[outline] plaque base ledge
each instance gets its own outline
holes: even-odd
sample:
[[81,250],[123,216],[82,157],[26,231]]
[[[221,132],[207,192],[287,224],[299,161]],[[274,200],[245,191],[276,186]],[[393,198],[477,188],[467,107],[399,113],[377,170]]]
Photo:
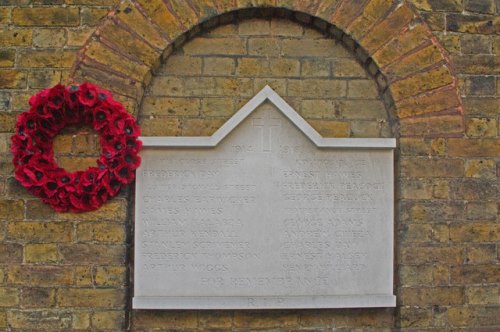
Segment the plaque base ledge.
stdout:
[[396,297],[393,295],[347,295],[345,296],[253,296],[232,296],[222,297],[210,296],[202,297],[194,296],[184,297],[180,296],[158,297],[144,297],[142,296],[133,298],[133,309],[199,310],[241,309],[310,309],[333,308],[362,308],[385,307],[396,307]]

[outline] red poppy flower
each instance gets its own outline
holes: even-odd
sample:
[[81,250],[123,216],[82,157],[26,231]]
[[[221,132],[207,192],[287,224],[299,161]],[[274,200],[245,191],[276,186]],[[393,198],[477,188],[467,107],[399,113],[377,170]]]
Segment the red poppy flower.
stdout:
[[[113,99],[110,93],[90,83],[85,83],[79,86],[66,87],[59,85],[42,91],[30,98],[30,109],[19,116],[16,125],[16,132],[11,138],[13,159],[16,179],[33,194],[39,197],[57,211],[68,211],[79,212],[97,209],[109,199],[117,195],[123,185],[131,182],[135,177],[134,172],[140,164],[140,157],[137,155],[141,146],[138,136],[140,131],[134,120],[125,110],[122,105]],[[57,166],[53,156],[52,139],[67,125],[81,123],[91,126],[101,134],[101,155],[98,161],[98,167],[91,167],[85,171],[69,172]]]

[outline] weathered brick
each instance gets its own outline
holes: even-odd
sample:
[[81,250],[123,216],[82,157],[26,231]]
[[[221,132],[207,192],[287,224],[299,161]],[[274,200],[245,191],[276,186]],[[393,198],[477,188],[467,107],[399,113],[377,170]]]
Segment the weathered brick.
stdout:
[[72,285],[74,276],[73,268],[69,266],[34,265],[14,265],[9,267],[7,275],[7,283],[14,285],[39,286],[43,287],[48,286]]
[[451,284],[465,284],[488,283],[500,283],[500,265],[494,264],[487,264],[485,265],[466,265],[456,266],[452,267],[451,272]]
[[97,267],[95,271],[95,275],[93,277],[97,286],[108,286],[106,287],[115,286],[123,286],[126,284],[127,276],[127,270],[125,266],[107,266],[103,267]]
[[13,221],[22,220],[24,217],[24,209],[25,211],[24,201],[20,200],[0,200],[0,220],[4,220]]
[[411,54],[410,54],[398,61],[393,63],[382,70],[390,79],[396,79],[404,77],[408,75],[422,70],[428,67],[436,64],[444,60],[444,58],[441,52],[437,46],[433,45],[428,46]]
[[334,101],[330,100],[303,100],[301,106],[300,114],[307,119],[324,119],[333,118],[336,111],[337,107]]
[[470,139],[450,138],[448,141],[448,152],[450,156],[461,157],[496,157],[500,156],[500,146],[495,139]]
[[403,305],[417,305],[421,306],[430,305],[449,305],[464,304],[464,289],[461,287],[423,287],[421,288],[403,288],[401,291],[400,300]]
[[[105,37],[107,41],[114,45],[111,48],[116,52],[128,56],[129,58],[136,59],[137,62],[145,64],[148,67],[153,67],[159,63],[161,54],[159,50],[156,50],[146,43],[131,33],[115,24],[111,21],[107,21],[101,28],[100,34]],[[130,60],[123,58],[121,62]]]
[[478,178],[485,179],[494,179],[496,176],[496,165],[494,160],[482,159],[474,159],[470,160],[467,160],[465,164],[465,176],[468,177]]
[[370,79],[362,80],[358,79],[348,80],[348,87],[347,98],[377,99],[379,93],[377,87],[374,81]]
[[76,46],[81,46],[84,42],[88,40],[93,32],[94,32],[92,28],[90,27],[78,27],[80,28],[69,29],[65,30],[67,31],[67,46],[73,47]]
[[270,21],[266,20],[256,19],[247,19],[239,22],[238,27],[238,31],[240,35],[247,35],[251,36],[262,35],[268,35],[270,32]]
[[381,68],[393,62],[402,56],[426,42],[428,42],[429,37],[429,33],[425,26],[421,24],[417,24],[417,25],[410,27],[402,33],[397,36],[374,53],[372,57]]
[[38,199],[30,199],[26,201],[26,220],[49,220],[53,218],[55,211],[48,204],[44,203]]
[[304,56],[313,57],[349,57],[348,52],[342,47],[337,46],[334,39],[283,39],[282,43],[281,54],[282,56],[295,57],[306,57]]
[[198,37],[185,44],[183,48],[185,54],[190,55],[225,55],[223,56],[232,55],[245,55],[247,51],[246,48],[246,40],[242,38],[232,37],[234,38],[206,38]]
[[173,55],[167,58],[167,62],[162,67],[161,72],[170,75],[180,75],[185,76],[200,75],[202,70],[202,58],[185,56],[181,55]]
[[28,78],[28,84],[29,88],[37,88],[39,89],[48,87],[53,86],[61,82],[61,71],[57,70],[44,70],[40,71],[30,71]]
[[363,77],[363,78],[367,77],[366,71],[359,63],[356,59],[344,58],[337,58],[332,61],[332,76],[337,77]]
[[199,115],[200,111],[200,99],[196,98],[183,98],[161,97],[146,97],[143,101],[142,114],[147,115],[158,115],[181,116],[195,116]]
[[353,1],[344,1],[340,4],[331,18],[331,21],[336,23],[334,24],[341,29],[345,29],[359,14],[359,13],[364,7],[364,1],[355,0]]
[[226,119],[222,119],[218,118],[219,119],[186,119],[182,121],[182,136],[210,136],[218,129],[224,124]]
[[418,9],[426,11],[450,11],[461,12],[463,8],[462,1],[460,0],[414,0],[413,2]]
[[63,244],[59,245],[59,251],[61,255],[61,261],[67,264],[115,264],[117,265],[125,263],[125,248],[121,245],[112,245],[77,243],[79,244]]
[[489,244],[478,244],[474,245],[468,244],[466,252],[466,256],[465,258],[467,264],[494,264],[497,260],[497,253],[496,246],[493,242]]
[[305,79],[301,80],[288,80],[288,96],[306,96],[310,98],[329,98],[342,97],[346,96],[347,90],[347,86],[346,81],[342,80],[311,79]]
[[402,249],[402,253],[401,262],[411,264],[422,264],[437,263],[462,264],[464,257],[464,252],[463,248],[459,247],[451,246],[442,247],[434,246],[409,246]]
[[440,66],[440,67],[421,73],[419,73],[399,81],[394,82],[391,87],[392,97],[397,101],[409,97],[450,84],[453,82],[453,77],[447,66]]
[[465,292],[466,298],[468,304],[486,304],[499,305],[499,298],[498,298],[500,290],[498,286],[474,286],[470,287],[466,287]]
[[66,34],[64,29],[49,29],[44,28],[42,29],[35,29],[33,32],[33,46],[41,48],[62,47],[66,44]]
[[203,59],[203,75],[211,75],[230,76],[235,73],[236,63],[235,59],[231,58],[215,57],[207,57]]
[[79,9],[75,7],[35,7],[33,8],[24,7],[20,8],[14,8],[12,11],[12,20],[16,25],[23,26],[77,26],[80,24]]
[[[390,39],[393,34],[397,32],[410,22],[414,17],[413,11],[406,5],[402,5],[390,14],[382,21],[375,26],[371,31],[371,32],[361,39],[360,44],[370,53],[372,53]],[[393,33],[387,33],[392,31]]]
[[20,304],[24,308],[44,308],[51,307],[55,306],[55,288],[41,288],[27,287],[22,289],[21,298]]
[[490,242],[494,243],[500,239],[500,225],[493,223],[473,223],[469,224],[458,224],[450,225],[450,240],[456,242],[480,242],[478,243]]
[[105,8],[100,8],[84,7],[80,10],[80,14],[81,24],[83,25],[92,26],[96,26],[99,22],[100,20],[106,16],[109,11],[109,9]]
[[253,97],[254,94],[253,89],[253,83],[252,79],[248,78],[220,78],[218,77],[214,79],[215,81],[214,94],[220,96],[232,96],[249,97]]
[[404,118],[417,115],[420,115],[437,112],[454,108],[460,105],[460,101],[458,98],[458,92],[456,88],[451,86],[445,88],[436,90],[417,96],[406,99],[402,101],[396,102],[396,107],[395,111],[399,118]]
[[[4,132],[11,133],[14,131],[16,121],[18,114],[19,113],[0,113],[0,132]],[[2,79],[0,75],[0,84]],[[0,74],[1,76],[1,72],[0,70]]]
[[18,89],[25,88],[27,81],[27,72],[23,71],[15,70],[0,70],[0,89]]
[[55,310],[41,310],[34,309],[30,310],[12,310],[8,312],[8,321],[10,326],[15,329],[20,329],[24,331],[51,331],[68,329],[71,325],[71,314],[67,312],[63,312]]
[[468,95],[496,95],[496,78],[493,76],[470,76],[466,78],[466,83],[465,90]]
[[399,237],[403,244],[413,243],[432,243],[447,242],[449,239],[449,230],[448,225],[442,224],[411,224],[405,226],[400,229],[399,233]]
[[265,38],[248,38],[248,54],[258,56],[278,56],[280,53],[281,43],[279,39],[275,38],[271,38],[267,37]]
[[4,8],[0,8],[0,23],[1,25],[5,25],[10,23],[11,11],[12,8],[6,7],[2,7]]
[[11,307],[15,306],[19,304],[19,290],[16,288],[12,288],[0,287],[0,307]]
[[171,77],[157,77],[151,91],[153,95],[158,96],[182,96],[184,89],[184,82],[182,79],[175,77]]
[[446,22],[446,29],[450,31],[463,32],[461,33],[486,34],[493,34],[498,33],[498,27],[500,23],[500,17],[496,16],[467,15],[458,14],[448,14]]
[[77,288],[61,288],[57,294],[57,302],[60,307],[77,307],[110,308],[114,307],[119,308],[124,306],[125,300],[125,294],[124,290],[118,289],[99,289]]
[[91,320],[93,329],[107,329],[119,331],[125,329],[125,313],[122,311],[100,311],[93,314]]
[[464,164],[463,160],[457,159],[446,159],[412,158],[405,158],[401,160],[401,176],[421,178],[419,177],[463,177],[464,173]]
[[299,76],[300,72],[300,64],[299,60],[291,59],[270,59],[270,74],[274,77],[295,77]]
[[499,190],[498,184],[488,179],[484,180],[464,178],[454,184],[453,192],[456,199],[462,199],[470,201],[475,200],[481,201],[491,199],[496,197]]
[[356,39],[361,39],[369,30],[373,25],[377,21],[384,17],[391,8],[393,4],[393,0],[374,0],[368,2],[364,8],[360,16],[359,16],[348,26],[346,30]]
[[418,223],[430,223],[450,221],[455,221],[463,217],[464,209],[464,203],[460,201],[451,201],[447,202],[437,201],[427,201],[423,202],[419,201],[403,201],[401,206],[399,209],[401,212],[400,220],[405,222]]
[[133,326],[140,329],[148,328],[146,329],[164,328],[165,326],[176,329],[189,328],[197,328],[197,313],[193,311],[160,311],[144,310],[142,311],[135,311],[132,317]]
[[469,220],[495,220],[497,215],[498,209],[496,202],[490,202],[485,201],[481,202],[468,202],[466,209],[466,215]]
[[235,111],[235,107],[234,102],[232,98],[204,98],[202,101],[202,114],[206,116],[222,116],[227,117],[233,115]]
[[303,59],[301,62],[301,75],[304,77],[329,77],[331,70],[331,63],[329,60],[307,59]]
[[152,20],[156,24],[161,28],[161,32],[166,34],[172,41],[179,36],[183,31],[181,24],[178,20],[165,4],[162,0],[140,0],[136,2],[143,8],[143,9]]
[[90,314],[91,313],[87,312],[77,311],[79,312],[74,312],[72,315],[72,328],[75,329],[80,329],[84,330],[89,328],[90,326]]
[[258,78],[254,80],[254,91],[257,92],[261,90],[267,85],[271,87],[275,92],[281,96],[285,96],[287,93],[286,94],[287,86],[287,80],[285,79],[261,78],[263,79]]
[[[77,235],[78,239],[82,240],[80,236],[81,232],[85,233],[90,232],[91,236],[90,240],[99,242],[114,243],[120,243],[124,242],[126,234],[125,233],[124,225],[120,223],[100,222],[95,222],[83,223],[78,224],[77,229]],[[88,241],[90,239],[84,239]]]
[[[400,119],[400,132],[402,136],[438,137],[444,135],[459,135],[463,133],[464,125],[463,116],[460,114],[453,115],[444,115],[415,118]],[[458,111],[454,112],[458,114]]]
[[264,58],[239,58],[237,64],[236,73],[238,76],[249,77],[255,76],[258,77],[267,76],[271,70],[270,65],[268,60]]
[[401,284],[408,287],[415,286],[422,286],[431,285],[433,280],[433,265],[413,265],[411,266],[401,266],[399,269],[399,276]]
[[272,19],[271,22],[271,34],[274,36],[298,37],[303,35],[304,31],[303,27],[289,20],[277,19]]
[[18,56],[19,58],[19,66],[29,68],[70,68],[73,63],[75,59],[76,52],[72,50],[28,50],[30,49],[20,51]]
[[26,263],[53,263],[59,261],[59,255],[58,250],[56,244],[26,244],[24,248],[24,259]]
[[121,55],[108,48],[102,44],[94,42],[90,44],[86,50],[85,54],[91,59],[96,61],[99,63],[117,71],[121,74],[129,77],[136,80],[141,81],[149,74],[150,68],[146,65],[131,61],[122,57]]
[[180,135],[181,131],[181,127],[180,120],[177,118],[155,117],[151,118],[141,118],[139,122],[141,126],[142,130],[142,135],[147,136],[176,136]]
[[13,67],[13,66],[15,62],[16,51],[12,49],[3,49],[1,50],[0,51],[0,67],[4,67],[8,68],[9,67]]
[[308,122],[321,136],[326,137],[350,137],[351,128],[349,122],[334,121],[320,120],[309,120]]
[[400,315],[401,327],[406,328],[425,328],[431,326],[433,322],[432,312],[426,308],[421,308],[417,306],[403,306],[400,310]]
[[487,118],[469,118],[466,123],[466,134],[470,137],[497,137],[497,121],[493,119]]
[[[85,266],[76,266],[74,270],[74,276],[75,274],[74,283],[77,286],[94,286],[93,267],[89,265]],[[78,264],[78,262],[75,263]]]
[[234,315],[233,322],[234,326],[239,328],[244,327],[253,329],[262,328],[292,328],[298,326],[299,322],[299,318],[296,312],[274,311],[237,311]]

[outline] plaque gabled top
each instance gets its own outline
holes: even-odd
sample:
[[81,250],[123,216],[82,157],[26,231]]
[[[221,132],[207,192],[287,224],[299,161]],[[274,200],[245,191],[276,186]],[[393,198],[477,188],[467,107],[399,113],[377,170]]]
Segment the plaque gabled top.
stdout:
[[211,136],[192,137],[192,136],[141,137],[144,147],[158,147],[162,146],[167,147],[215,147],[261,104],[267,100],[276,106],[279,111],[287,118],[308,138],[319,148],[351,148],[394,149],[397,141],[393,138],[324,138],[312,127],[282,98],[269,86],[266,86],[249,101],[220,128]]

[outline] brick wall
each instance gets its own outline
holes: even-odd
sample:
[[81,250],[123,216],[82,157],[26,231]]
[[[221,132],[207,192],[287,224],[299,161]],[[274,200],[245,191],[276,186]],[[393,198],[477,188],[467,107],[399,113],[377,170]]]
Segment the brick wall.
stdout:
[[[9,0],[0,2],[0,330],[15,331],[96,330],[112,331],[131,330],[137,331],[219,329],[248,330],[321,330],[334,327],[342,330],[469,331],[492,331],[500,328],[499,200],[500,156],[500,88],[498,62],[500,46],[500,4],[493,0],[411,0],[411,6],[388,0],[354,1],[265,1],[167,1],[151,0],[123,1],[121,7],[104,18],[118,0]],[[17,115],[26,108],[28,97],[39,89],[70,78],[91,80],[111,89],[141,121],[145,134],[209,134],[266,82],[274,88],[316,128],[326,136],[398,136],[396,247],[396,291],[399,305],[394,309],[239,311],[130,311],[131,199],[127,190],[98,211],[79,215],[54,212],[25,191],[13,178],[9,142]],[[92,131],[69,129],[55,140],[59,163],[72,170],[92,164],[98,147]],[[267,8],[260,10],[247,9],[234,14],[231,10],[252,7],[254,3]],[[183,44],[183,39],[194,37],[192,32],[206,32]],[[279,54],[268,45],[279,44]],[[369,104],[371,112],[355,103]],[[360,86],[371,93],[359,95]],[[328,23],[335,23],[340,29],[332,29]],[[326,99],[320,91],[331,94]],[[343,41],[346,49],[334,40]]]

